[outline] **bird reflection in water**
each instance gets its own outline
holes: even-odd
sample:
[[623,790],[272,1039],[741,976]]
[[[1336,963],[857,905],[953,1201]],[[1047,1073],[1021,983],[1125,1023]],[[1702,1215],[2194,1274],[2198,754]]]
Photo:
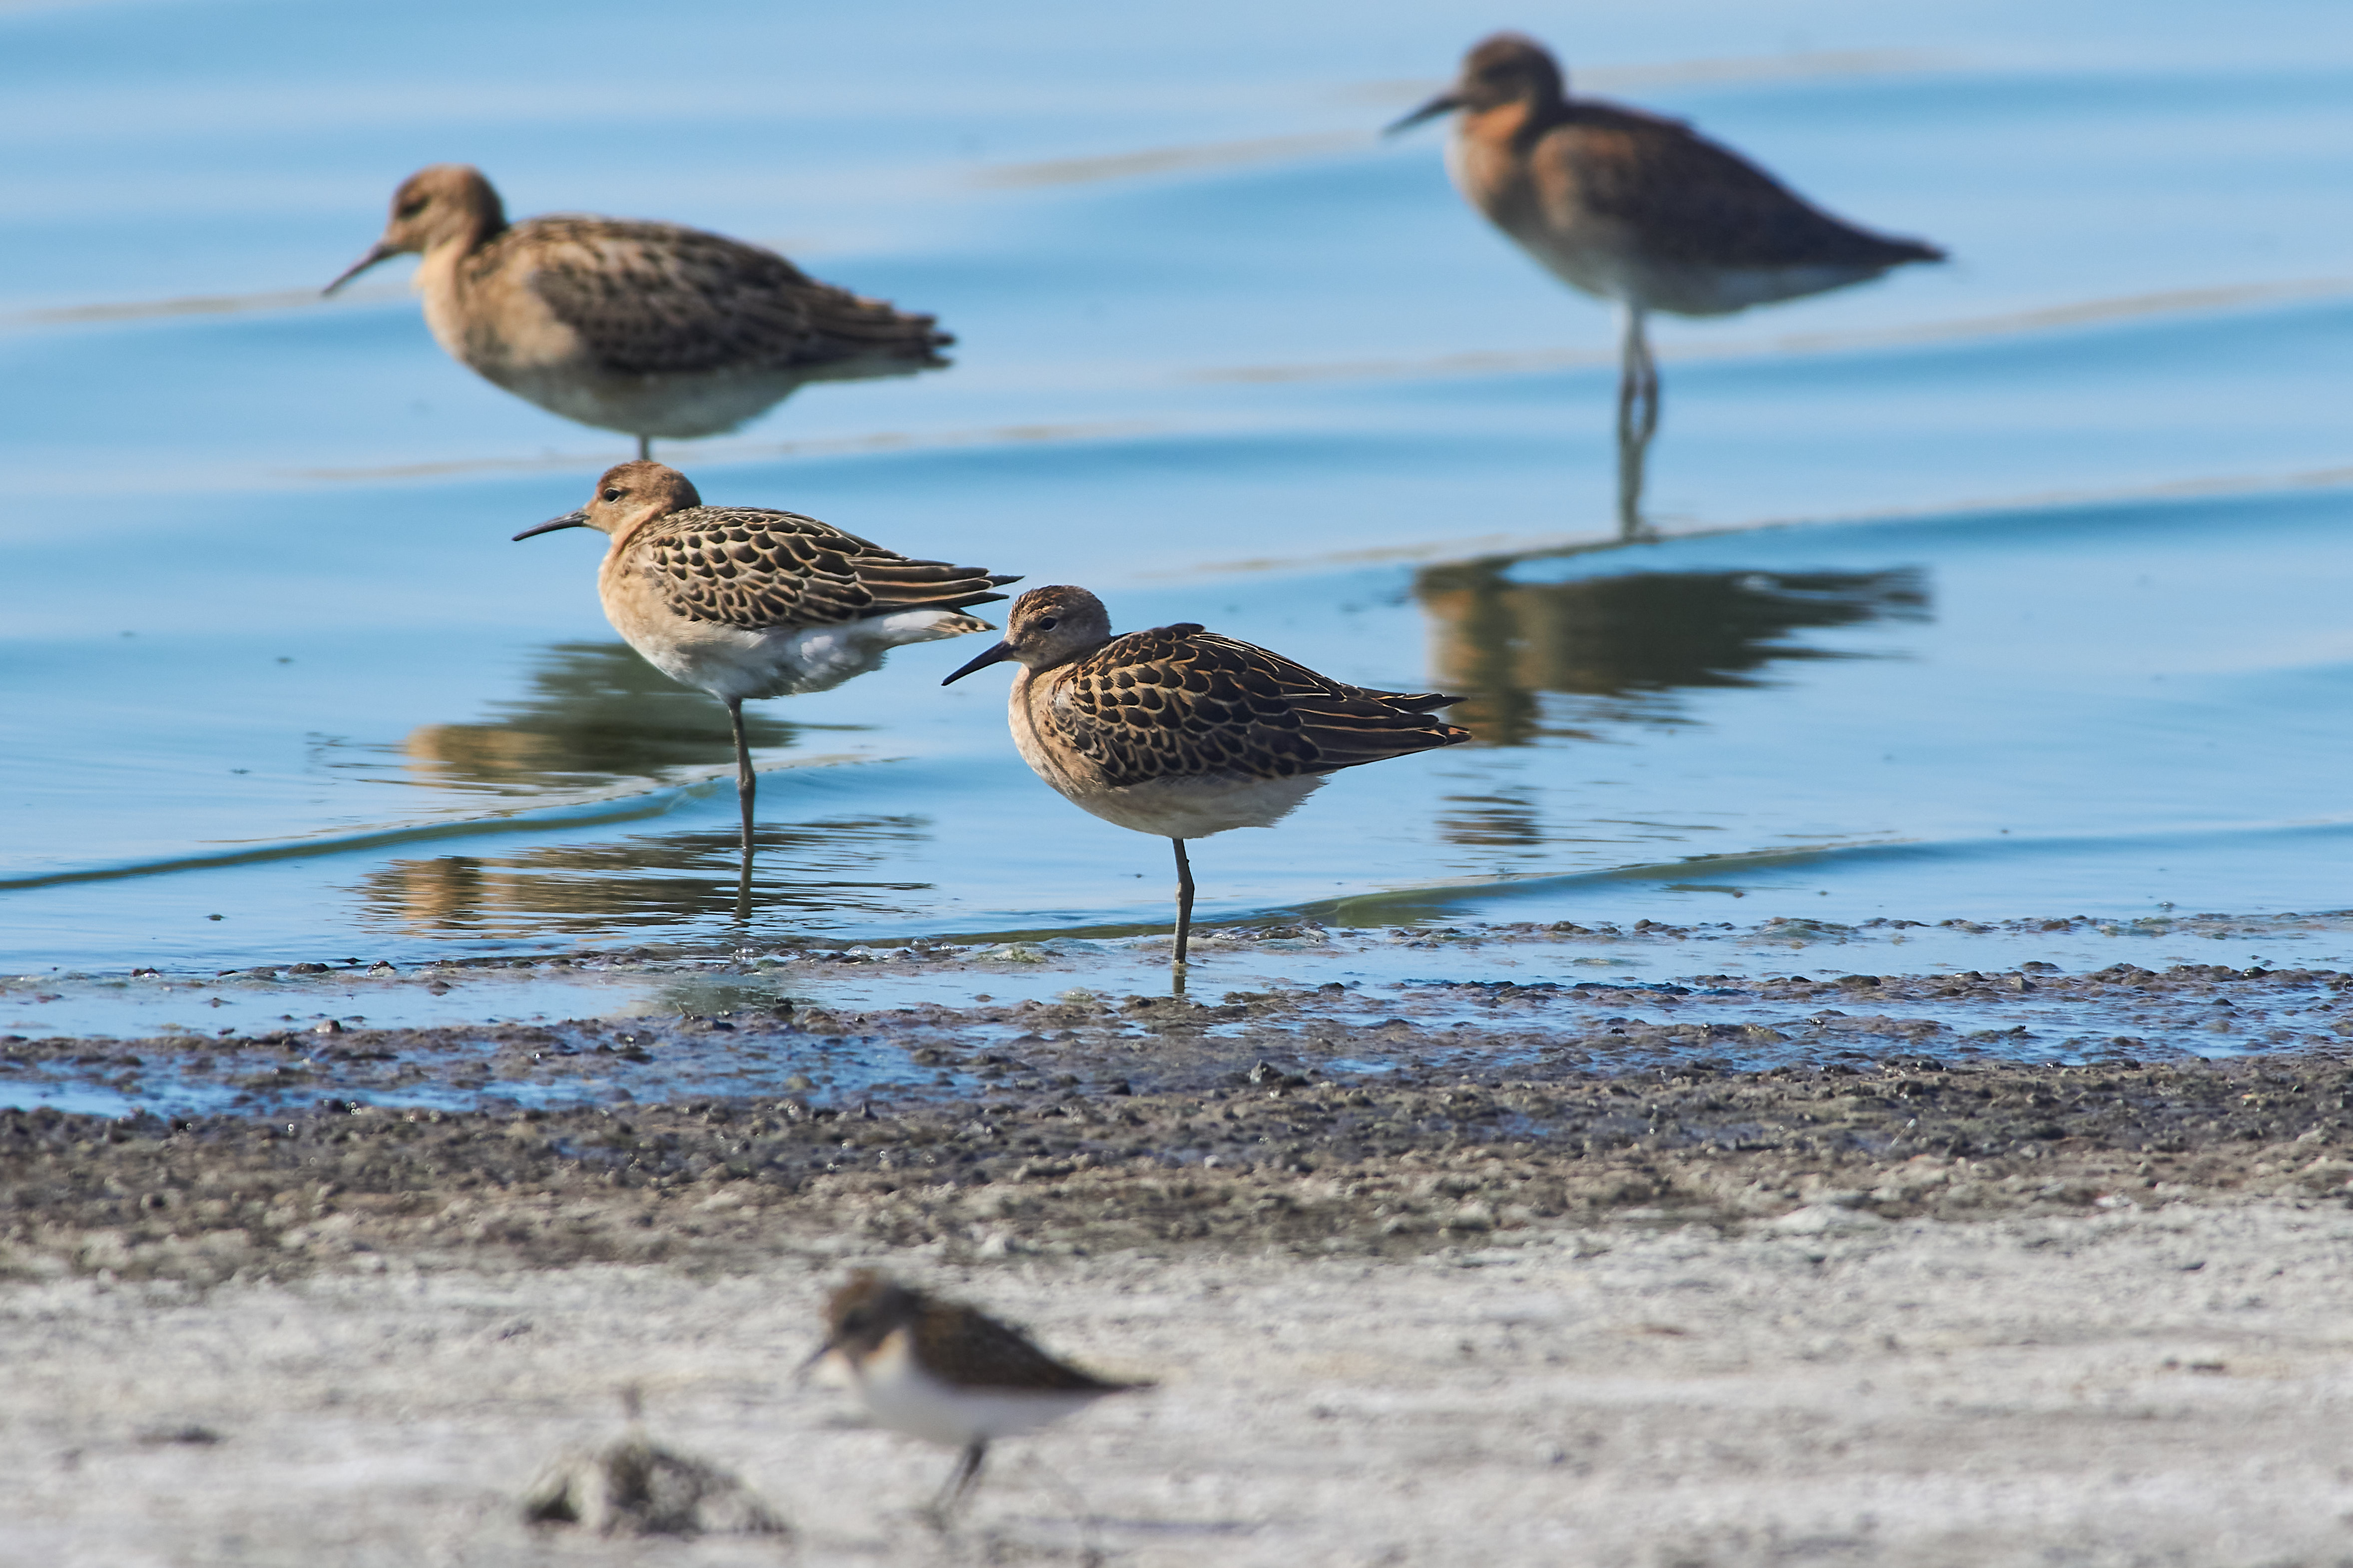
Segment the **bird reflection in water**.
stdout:
[[[417,783],[504,795],[596,788],[634,781],[676,784],[733,763],[735,747],[724,711],[649,665],[624,643],[560,643],[546,649],[522,700],[495,706],[486,721],[419,726],[404,742],[405,761]],[[446,902],[453,909],[471,908],[465,887],[485,863],[462,859],[420,863],[418,892],[402,891],[393,902],[427,910],[424,924],[438,931],[451,922],[431,911]],[[795,726],[746,713],[745,742],[751,748],[785,748],[795,742]],[[732,887],[738,921],[748,920],[752,889],[751,864],[739,855]],[[673,897],[649,905],[661,920],[675,912]],[[432,891],[436,878],[450,880],[448,895]]]
[[1456,713],[1488,745],[1525,745],[1549,736],[1577,733],[1572,715],[1545,710],[1544,693],[1600,699],[1583,717],[1656,716],[1657,696],[1678,689],[1757,685],[1766,666],[1779,661],[1859,657],[1795,640],[1797,632],[1886,620],[1920,621],[1930,615],[1926,579],[1912,568],[1869,573],[1630,573],[1543,583],[1514,580],[1515,560],[1496,560],[1430,567],[1418,574],[1414,592],[1430,622],[1433,679],[1447,689],[1470,694]]
[[[727,719],[700,693],[681,686],[640,659],[625,643],[561,643],[546,648],[522,700],[494,706],[486,721],[419,726],[403,743],[406,763],[417,781],[439,787],[474,788],[504,793],[598,786],[634,779],[668,782],[733,763],[734,751]],[[783,748],[794,743],[794,726],[747,713],[746,737],[754,747]]]
[[[367,874],[356,890],[363,919],[377,926],[421,934],[522,940],[561,932],[586,941],[683,937],[744,919],[739,835],[731,829],[632,837],[609,842],[544,846],[503,856],[455,855],[393,862]],[[763,914],[786,921],[793,917],[905,919],[921,911],[928,887],[876,877],[877,863],[928,838],[927,824],[907,816],[877,816],[759,828],[756,847],[765,872],[756,888]]]
[[[1671,719],[1671,693],[1680,689],[1763,685],[1774,662],[1868,657],[1858,652],[1807,645],[1797,634],[1881,621],[1922,622],[1931,615],[1926,578],[1913,568],[1867,573],[1630,573],[1550,582],[1516,581],[1517,560],[1492,560],[1427,568],[1417,575],[1414,593],[1429,619],[1432,680],[1467,697],[1453,711],[1488,746],[1522,747],[1591,734],[1585,726],[1612,721]],[[1450,797],[1439,825],[1447,841],[1526,861],[1563,839],[1543,822],[1537,789],[1505,784],[1489,794]],[[1661,826],[1657,836],[1671,842],[1681,835]],[[1652,830],[1621,823],[1640,838]]]

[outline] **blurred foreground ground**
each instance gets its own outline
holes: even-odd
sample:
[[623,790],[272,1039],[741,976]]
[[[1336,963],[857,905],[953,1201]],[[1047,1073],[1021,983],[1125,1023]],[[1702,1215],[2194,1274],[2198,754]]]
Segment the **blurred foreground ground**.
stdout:
[[[1897,1057],[1742,1072],[1691,1063],[1630,1071],[1537,1059],[1499,1073],[1408,1065],[1377,1079],[1327,1079],[1279,1068],[1166,1089],[1047,1073],[942,1103],[812,1105],[800,1096],[526,1113],[318,1110],[285,1119],[97,1120],[47,1110],[0,1112],[0,1562],[15,1564],[798,1563],[2316,1563],[2353,1562],[2353,1473],[2342,1440],[2353,1398],[2348,1066],[2318,1047],[2220,1063],[2116,1056],[2076,1067]],[[793,1385],[823,1291],[851,1261],[875,1262],[977,1299],[1079,1362],[1163,1385],[1008,1445],[959,1532],[942,1542],[913,1519],[950,1457],[861,1426],[842,1391]],[[532,1533],[519,1519],[524,1489],[560,1450],[616,1436],[630,1384],[654,1438],[731,1469],[795,1525],[797,1537],[631,1540]],[[1088,1038],[1083,1019],[1059,1042],[1067,1066]]]

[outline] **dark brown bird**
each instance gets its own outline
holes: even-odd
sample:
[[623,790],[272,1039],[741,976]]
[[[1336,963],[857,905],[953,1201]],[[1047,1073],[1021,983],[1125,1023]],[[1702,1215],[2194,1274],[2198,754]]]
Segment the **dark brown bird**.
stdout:
[[432,334],[449,353],[500,386],[574,421],[638,436],[640,458],[649,456],[651,439],[706,437],[736,428],[810,381],[902,374],[947,364],[936,351],[953,342],[928,314],[912,314],[810,278],[781,256],[764,248],[674,224],[557,215],[509,225],[492,185],[472,166],[438,163],[412,175],[398,187],[383,238],[325,291],[399,254],[422,255],[415,280]]
[[1458,116],[1448,150],[1449,173],[1464,197],[1555,276],[1585,293],[1619,303],[1622,316],[1619,416],[1621,456],[1632,454],[1632,496],[1621,465],[1621,513],[1640,494],[1640,454],[1658,422],[1659,383],[1644,325],[1649,311],[1709,317],[1852,285],[1907,263],[1943,260],[1946,253],[1925,242],[1878,235],[1831,216],[1750,162],[1680,121],[1598,100],[1569,97],[1562,69],[1543,45],[1518,34],[1500,32],[1470,51],[1455,84],[1388,128],[1393,132],[1451,111]]
[[1338,682],[1271,651],[1184,623],[1113,637],[1105,607],[1084,588],[1054,584],[1021,595],[1008,616],[1005,639],[946,678],[948,684],[994,662],[1013,661],[1023,667],[1010,689],[1009,722],[1018,749],[1038,774],[1071,802],[1108,822],[1172,840],[1178,873],[1175,963],[1185,964],[1195,889],[1184,841],[1241,826],[1271,826],[1339,769],[1469,741],[1471,733],[1430,715],[1457,697],[1380,691]]
[[962,1449],[959,1462],[930,1510],[942,1521],[977,1480],[991,1440],[1036,1431],[1109,1394],[1149,1388],[1152,1383],[1104,1380],[1050,1356],[1021,1331],[966,1304],[943,1300],[867,1269],[859,1269],[833,1294],[827,1308],[828,1337],[803,1369],[836,1359],[853,1381],[875,1422],[896,1431]]

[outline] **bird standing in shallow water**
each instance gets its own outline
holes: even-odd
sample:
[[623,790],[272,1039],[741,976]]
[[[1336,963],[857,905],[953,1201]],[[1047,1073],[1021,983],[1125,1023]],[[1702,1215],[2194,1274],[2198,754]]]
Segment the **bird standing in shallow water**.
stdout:
[[807,381],[910,374],[948,363],[936,352],[955,340],[935,330],[933,315],[911,314],[811,279],[773,251],[684,226],[584,216],[549,216],[509,226],[495,189],[471,166],[438,163],[415,174],[398,188],[383,238],[325,292],[397,254],[421,254],[416,282],[431,331],[446,351],[493,383],[554,413],[587,425],[636,435],[640,459],[650,456],[650,440],[723,434],[763,412]]
[[1540,43],[1504,32],[1474,47],[1452,86],[1388,128],[1392,133],[1450,111],[1458,115],[1448,150],[1449,173],[1462,195],[1549,271],[1580,291],[1619,303],[1622,315],[1619,415],[1620,528],[1630,537],[1639,531],[1643,458],[1658,420],[1659,382],[1644,324],[1649,311],[1710,317],[1869,280],[1901,264],[1945,259],[1937,247],[1859,229],[1819,209],[1750,162],[1679,121],[1596,100],[1569,98],[1561,68]]
[[878,1424],[922,1438],[962,1448],[959,1463],[929,1511],[941,1522],[977,1480],[990,1440],[1036,1431],[1109,1394],[1149,1388],[1151,1383],[1107,1381],[1054,1359],[1019,1331],[967,1305],[941,1300],[865,1269],[858,1269],[828,1302],[828,1337],[802,1370],[837,1357]]
[[705,506],[687,477],[659,463],[640,459],[607,469],[586,506],[516,534],[516,540],[581,526],[605,532],[611,541],[598,575],[600,598],[609,622],[639,654],[673,679],[712,694],[727,706],[737,756],[744,872],[748,883],[756,784],[743,725],[743,700],[824,690],[876,668],[893,647],[995,628],[962,610],[1007,596],[993,590],[1018,578],[897,554],[810,517],[771,510]]
[[944,686],[1000,660],[1022,665],[1009,693],[1009,722],[1017,746],[1034,772],[1071,802],[1108,822],[1173,841],[1178,878],[1174,963],[1185,965],[1195,889],[1184,841],[1241,826],[1271,826],[1339,769],[1469,741],[1472,733],[1430,713],[1460,699],[1434,693],[1402,694],[1359,688],[1329,679],[1275,653],[1183,623],[1113,637],[1105,606],[1085,588],[1055,584],[1026,592],[1008,614],[1005,639],[947,677]]

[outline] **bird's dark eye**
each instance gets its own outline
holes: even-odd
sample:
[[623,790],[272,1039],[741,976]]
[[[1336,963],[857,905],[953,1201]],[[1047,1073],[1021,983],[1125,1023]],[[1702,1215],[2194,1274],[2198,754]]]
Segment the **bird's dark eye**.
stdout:
[[616,502],[622,499],[623,491],[617,488],[608,488],[602,492],[601,499],[607,503]]
[[1035,623],[1036,628],[1042,631],[1050,631],[1055,628],[1059,620],[1055,617],[1045,617]]
[[397,210],[396,216],[404,220],[415,217],[429,205],[428,199],[420,197],[403,204]]

